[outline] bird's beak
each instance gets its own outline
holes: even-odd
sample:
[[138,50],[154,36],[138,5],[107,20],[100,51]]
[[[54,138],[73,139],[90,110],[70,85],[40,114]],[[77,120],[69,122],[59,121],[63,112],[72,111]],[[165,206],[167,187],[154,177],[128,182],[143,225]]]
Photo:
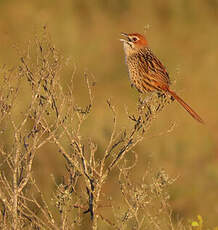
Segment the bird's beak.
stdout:
[[[128,34],[127,33],[121,33],[122,36],[124,36],[126,39],[120,39],[121,42],[128,42],[129,41]],[[127,39],[127,40],[126,40]]]
[[121,33],[122,36],[128,37],[128,34],[126,33]]

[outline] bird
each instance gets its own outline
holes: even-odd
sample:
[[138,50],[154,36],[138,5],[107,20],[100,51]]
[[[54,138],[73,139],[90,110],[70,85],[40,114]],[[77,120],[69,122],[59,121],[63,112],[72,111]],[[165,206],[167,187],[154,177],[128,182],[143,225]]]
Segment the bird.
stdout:
[[201,123],[204,124],[203,120],[183,99],[177,95],[177,93],[170,89],[170,84],[171,84],[170,80],[169,75],[165,67],[159,59],[154,55],[152,51],[149,47],[147,40],[144,36],[138,33],[122,33],[120,34],[125,37],[119,40],[123,42],[124,51],[125,55],[125,61],[127,65],[128,69],[129,76],[132,87],[133,86],[141,93],[151,92],[155,92],[155,91],[170,95],[174,99],[196,120]]

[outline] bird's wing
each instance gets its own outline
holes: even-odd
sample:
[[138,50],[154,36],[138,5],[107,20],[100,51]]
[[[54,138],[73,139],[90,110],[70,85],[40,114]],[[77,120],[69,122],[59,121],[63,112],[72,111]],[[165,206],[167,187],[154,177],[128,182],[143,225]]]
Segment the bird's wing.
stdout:
[[149,50],[149,52],[146,52],[144,59],[146,61],[147,65],[144,65],[146,69],[146,73],[152,78],[153,78],[154,81],[158,81],[158,82],[168,86],[170,84],[170,80],[169,75],[166,69],[159,59]]

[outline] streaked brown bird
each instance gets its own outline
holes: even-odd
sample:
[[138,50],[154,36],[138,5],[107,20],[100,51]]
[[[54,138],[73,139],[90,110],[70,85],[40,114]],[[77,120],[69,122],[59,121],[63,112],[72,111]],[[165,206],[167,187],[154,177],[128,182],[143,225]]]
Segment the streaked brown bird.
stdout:
[[138,91],[142,93],[156,91],[163,92],[168,94],[178,101],[189,114],[200,123],[205,123],[200,116],[186,103],[173,91],[169,88],[170,84],[170,80],[169,75],[166,69],[159,59],[157,58],[149,48],[146,38],[140,34],[136,33],[129,33],[131,34],[121,33],[126,39],[119,39],[123,42],[126,61],[128,68],[131,84],[135,86]]

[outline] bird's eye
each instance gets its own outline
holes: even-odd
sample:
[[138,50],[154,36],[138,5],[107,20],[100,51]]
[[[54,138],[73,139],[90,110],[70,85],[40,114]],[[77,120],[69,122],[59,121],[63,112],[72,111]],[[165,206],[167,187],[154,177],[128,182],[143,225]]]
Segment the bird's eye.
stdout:
[[137,37],[133,37],[132,39],[134,42],[138,40]]

